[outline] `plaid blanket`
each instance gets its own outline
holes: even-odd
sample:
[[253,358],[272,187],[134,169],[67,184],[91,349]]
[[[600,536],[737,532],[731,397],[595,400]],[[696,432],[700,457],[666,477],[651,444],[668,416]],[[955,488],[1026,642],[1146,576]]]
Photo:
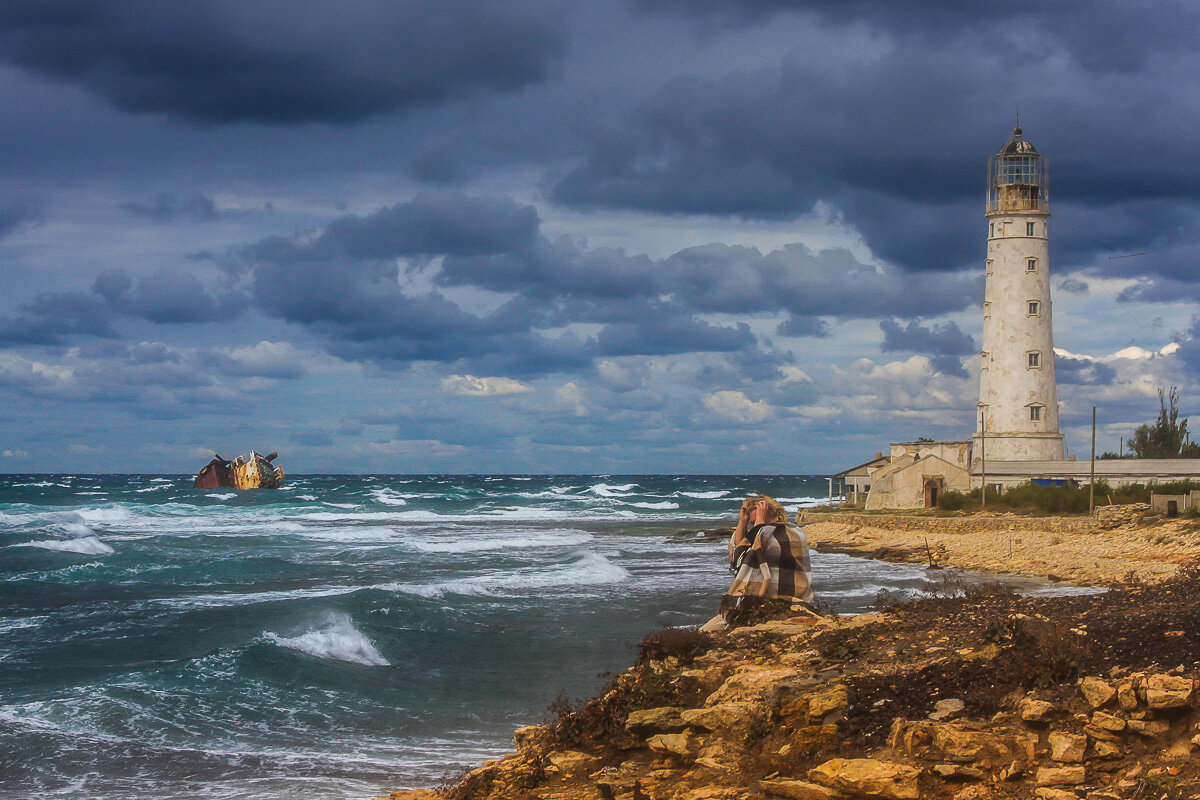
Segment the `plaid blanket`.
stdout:
[[734,579],[727,592],[729,596],[743,595],[770,598],[783,598],[812,603],[813,594],[810,584],[811,567],[806,539],[802,531],[789,525],[766,523],[752,528],[747,534],[753,545],[739,548],[731,554],[736,572]]

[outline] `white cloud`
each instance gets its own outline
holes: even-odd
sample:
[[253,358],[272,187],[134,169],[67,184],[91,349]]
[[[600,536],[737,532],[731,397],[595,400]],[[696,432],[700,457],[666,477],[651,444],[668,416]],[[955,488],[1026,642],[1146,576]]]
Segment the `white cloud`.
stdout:
[[20,449],[4,449],[1,455],[5,458],[24,458],[28,456],[28,452]]
[[441,387],[444,392],[460,396],[470,396],[479,397],[518,394],[532,391],[531,387],[519,381],[503,377],[478,377],[470,375],[452,375],[441,381]]
[[574,415],[579,417],[585,416],[589,413],[585,403],[585,396],[583,390],[573,382],[568,382],[557,389],[554,396],[556,401],[561,405],[569,408]]
[[728,419],[745,424],[752,424],[762,422],[771,414],[771,409],[764,400],[753,401],[741,391],[726,391],[714,392],[705,399],[705,406],[715,413]]

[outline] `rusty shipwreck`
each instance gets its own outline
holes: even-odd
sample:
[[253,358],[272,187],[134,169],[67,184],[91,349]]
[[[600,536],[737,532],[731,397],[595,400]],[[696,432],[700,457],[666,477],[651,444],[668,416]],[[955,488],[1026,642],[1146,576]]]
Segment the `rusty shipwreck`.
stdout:
[[232,461],[223,459],[219,454],[214,454],[214,458],[200,470],[194,481],[194,488],[210,489],[223,488],[246,489],[277,488],[281,485],[284,475],[282,468],[273,464],[278,455],[275,451],[265,456],[251,450],[248,454],[240,455]]

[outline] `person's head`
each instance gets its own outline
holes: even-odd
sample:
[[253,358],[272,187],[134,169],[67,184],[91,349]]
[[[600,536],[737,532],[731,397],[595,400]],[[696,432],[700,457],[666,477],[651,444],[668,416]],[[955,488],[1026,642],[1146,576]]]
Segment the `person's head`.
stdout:
[[787,514],[782,505],[775,499],[765,495],[758,495],[746,499],[743,503],[743,507],[748,509],[750,515],[753,519],[760,504],[764,506],[764,522],[787,524]]

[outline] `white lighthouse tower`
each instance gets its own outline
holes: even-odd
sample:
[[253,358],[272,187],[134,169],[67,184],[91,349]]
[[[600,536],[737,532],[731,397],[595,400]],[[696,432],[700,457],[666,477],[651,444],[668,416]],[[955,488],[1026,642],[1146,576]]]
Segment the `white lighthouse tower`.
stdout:
[[974,440],[974,459],[984,455],[988,461],[1063,460],[1064,454],[1063,436],[1059,432],[1058,411],[1052,329],[1048,250],[1049,195],[1047,161],[1024,137],[1019,125],[1001,151],[989,159],[987,203],[988,233],[979,403]]

